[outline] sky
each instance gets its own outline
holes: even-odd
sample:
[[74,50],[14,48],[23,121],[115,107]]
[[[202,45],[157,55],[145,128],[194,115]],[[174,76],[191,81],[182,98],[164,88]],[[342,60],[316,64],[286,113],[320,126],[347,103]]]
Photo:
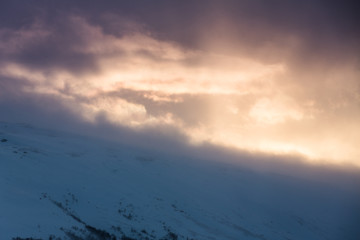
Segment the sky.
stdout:
[[78,131],[84,126],[107,126],[105,133],[111,135],[113,129],[121,129],[119,138],[129,139],[134,135],[146,136],[144,141],[167,146],[181,142],[195,146],[213,146],[224,151],[250,152],[255,155],[295,156],[287,160],[301,159],[309,164],[360,167],[360,26],[360,8],[356,1],[311,0],[297,1],[271,0],[233,0],[115,1],[17,1],[4,0],[0,4],[0,120],[32,123],[49,127],[62,126]]

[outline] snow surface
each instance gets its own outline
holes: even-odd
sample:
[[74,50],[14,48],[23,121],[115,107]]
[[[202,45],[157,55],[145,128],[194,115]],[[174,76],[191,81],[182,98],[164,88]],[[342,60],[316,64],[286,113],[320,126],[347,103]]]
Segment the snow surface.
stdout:
[[208,161],[204,159],[197,159],[185,153],[181,155],[120,144],[114,141],[109,141],[57,131],[40,129],[25,124],[0,123],[0,216],[0,239],[82,239],[192,239],[203,240],[212,239],[225,240],[254,239],[267,240],[274,239],[301,240],[324,239],[331,240],[360,239],[360,211],[359,192],[356,187],[341,187],[319,181],[271,173],[255,171],[233,164],[222,161]]

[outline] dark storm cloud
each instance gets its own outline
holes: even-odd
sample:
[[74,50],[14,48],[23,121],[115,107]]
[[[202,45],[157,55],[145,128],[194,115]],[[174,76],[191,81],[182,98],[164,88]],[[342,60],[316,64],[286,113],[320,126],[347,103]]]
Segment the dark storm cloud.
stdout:
[[[142,24],[143,29],[152,33],[156,38],[168,41],[173,41],[187,47],[198,49],[205,49],[210,46],[215,51],[228,54],[244,54],[257,60],[274,62],[288,59],[298,66],[302,64],[304,68],[309,67],[315,61],[327,62],[325,68],[329,67],[329,63],[338,64],[350,56],[359,55],[360,30],[359,5],[354,1],[327,1],[323,0],[287,1],[276,0],[268,1],[233,0],[224,1],[139,1],[35,1],[2,1],[0,7],[0,28],[20,31],[27,28],[34,28],[34,24],[41,23],[50,34],[27,43],[18,51],[14,54],[1,54],[0,59],[17,61],[30,67],[39,68],[61,68],[72,72],[97,71],[96,57],[93,53],[76,51],[78,47],[89,45],[91,37],[78,30],[69,20],[69,16],[78,16],[88,19],[89,23],[100,27],[105,34],[111,34],[118,37],[132,30],[124,22],[130,21]],[[150,53],[138,53],[145,55]]]
[[[266,41],[271,40],[268,35],[270,31],[265,32],[266,36],[255,30],[263,30],[267,29],[282,32],[294,33],[306,38],[311,43],[333,41],[334,44],[345,41],[355,43],[354,41],[359,38],[359,5],[356,1],[314,0],[295,1],[273,0],[269,1],[263,0],[259,1],[243,0],[238,1],[232,0],[228,1],[210,0],[191,1],[187,0],[167,1],[163,0],[155,1],[102,1],[28,1],[1,1],[1,27],[21,27],[29,23],[36,17],[44,17],[46,21],[51,22],[64,12],[73,13],[87,17],[100,24],[109,25],[103,21],[103,14],[110,13],[131,18],[135,21],[147,24],[150,29],[164,37],[179,41],[195,43],[197,35],[201,29],[211,30],[217,22],[222,21],[229,24],[236,38],[242,39],[246,38]],[[119,30],[104,27],[115,34]],[[245,25],[252,26],[244,29]]]
[[217,41],[222,41],[233,49],[244,43],[247,51],[254,52],[257,48],[267,44],[276,45],[280,48],[286,46],[287,37],[296,37],[301,39],[303,46],[299,51],[327,56],[330,51],[340,54],[344,51],[351,52],[354,48],[359,50],[358,43],[360,32],[359,4],[355,1],[327,1],[323,0],[287,1],[276,0],[270,1],[253,1],[247,0],[237,1],[167,1],[147,2],[126,4],[118,9],[128,13],[128,15],[148,24],[150,29],[166,40],[174,40],[186,45],[202,49],[204,38],[213,38]]
[[[44,22],[44,20],[34,20],[27,28],[23,27],[12,31],[5,28],[0,33],[2,40],[0,47],[4,45],[3,53],[0,59],[5,62],[16,62],[31,68],[36,69],[55,70],[55,69],[71,71],[73,72],[92,71],[96,70],[95,58],[94,54],[78,51],[78,49],[88,45],[89,41],[83,33],[76,29],[73,24],[65,14],[63,19],[58,19],[52,24]],[[12,49],[8,49],[10,45]]]
[[222,43],[218,50],[229,54],[234,53],[246,54],[267,61],[281,61],[285,59],[293,61],[295,65],[299,63],[312,63],[320,60],[337,64],[340,59],[359,52],[359,46],[360,32],[357,27],[360,23],[358,4],[353,1],[346,1],[342,2],[336,1],[223,1],[222,3],[216,2],[217,8],[211,13],[212,17],[208,19],[208,29],[203,38],[213,37],[210,41],[214,46],[218,42]]

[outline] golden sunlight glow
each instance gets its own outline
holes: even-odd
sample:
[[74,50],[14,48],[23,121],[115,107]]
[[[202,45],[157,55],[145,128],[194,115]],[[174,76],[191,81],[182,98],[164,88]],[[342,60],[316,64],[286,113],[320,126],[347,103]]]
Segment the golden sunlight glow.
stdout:
[[[303,114],[300,110],[293,107],[288,103],[291,100],[283,99],[276,99],[260,98],[255,104],[249,112],[249,116],[253,118],[257,122],[263,124],[275,124],[285,122],[288,118],[291,119],[300,120],[303,118]],[[291,105],[295,105],[294,103]]]
[[[239,59],[232,59],[231,63],[222,56],[210,55],[200,55],[203,53],[199,53],[199,66],[195,68],[172,62],[157,62],[144,58],[135,59],[136,61],[125,64],[119,60],[114,59],[101,61],[104,71],[98,76],[91,77],[89,81],[93,83],[99,88],[105,91],[113,90],[117,88],[124,88],[136,90],[155,91],[170,94],[188,93],[193,94],[203,93],[208,94],[230,94],[247,93],[249,90],[249,85],[266,78],[270,82],[277,74],[281,74],[285,68],[280,64],[267,66],[262,64],[247,60]],[[204,59],[209,59],[213,58],[218,60],[216,64]]]

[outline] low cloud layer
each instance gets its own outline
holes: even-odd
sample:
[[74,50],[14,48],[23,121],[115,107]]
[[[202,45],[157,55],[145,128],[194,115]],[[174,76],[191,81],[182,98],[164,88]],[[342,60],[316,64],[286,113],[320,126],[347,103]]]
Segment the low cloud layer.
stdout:
[[[20,18],[15,21],[13,16],[5,13],[0,30],[0,103],[3,110],[2,119],[7,120],[61,123],[93,124],[105,123],[133,131],[150,132],[154,135],[163,133],[178,141],[188,141],[194,144],[208,143],[250,151],[257,151],[275,154],[299,154],[313,162],[359,165],[360,151],[358,147],[360,127],[360,98],[359,47],[355,43],[359,38],[359,32],[353,26],[358,20],[354,17],[352,5],[321,1],[290,4],[275,0],[273,5],[254,3],[247,1],[211,1],[203,5],[186,1],[151,5],[147,1],[135,3],[111,1],[104,5],[96,1],[88,5],[63,1],[47,7],[25,5],[18,7],[8,3],[3,3],[5,11],[19,9]],[[156,8],[160,14],[153,14]]]

